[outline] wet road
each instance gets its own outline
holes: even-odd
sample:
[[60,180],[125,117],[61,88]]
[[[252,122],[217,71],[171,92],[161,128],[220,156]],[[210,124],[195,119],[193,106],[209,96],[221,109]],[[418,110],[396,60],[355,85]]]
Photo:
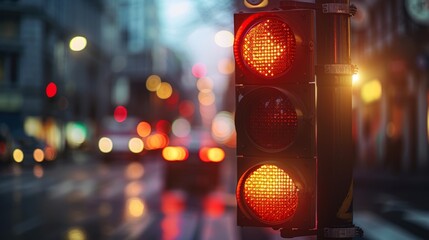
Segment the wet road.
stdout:
[[[251,239],[281,239],[278,232],[270,229],[248,228],[236,228],[236,208],[234,194],[222,184],[207,194],[201,195],[190,194],[184,191],[175,189],[164,190],[165,164],[160,159],[152,158],[141,162],[105,163],[95,160],[58,164],[46,167],[37,165],[33,167],[22,168],[16,165],[2,171],[0,175],[0,239],[65,239],[75,240],[98,239],[196,239],[223,239],[228,240]],[[416,180],[416,182],[376,180],[376,181],[360,177],[356,181],[354,222],[365,230],[366,239],[428,239],[429,233],[428,180]],[[313,238],[294,238],[298,239],[315,239]]]
[[221,185],[206,195],[191,195],[181,190],[164,190],[164,165],[160,159],[153,158],[142,162],[131,162],[106,164],[100,161],[85,161],[79,164],[71,163],[45,167],[39,165],[23,168],[15,165],[1,173],[0,187],[1,215],[0,220],[1,232],[0,239],[71,239],[75,240],[96,239],[258,239],[279,239],[277,231],[262,229],[243,231],[236,227],[234,195],[223,191]]

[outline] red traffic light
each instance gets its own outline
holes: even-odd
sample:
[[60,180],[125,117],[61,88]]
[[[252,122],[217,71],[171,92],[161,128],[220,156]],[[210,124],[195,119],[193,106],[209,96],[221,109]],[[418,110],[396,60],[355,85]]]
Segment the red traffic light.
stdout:
[[252,218],[255,218],[264,223],[270,225],[280,225],[288,221],[296,212],[299,200],[298,193],[298,188],[290,176],[282,169],[273,164],[262,164],[254,167],[250,169],[243,175],[238,184],[237,189],[237,199],[239,207]]
[[291,67],[294,61],[296,44],[294,34],[288,24],[279,18],[273,17],[260,17],[255,19],[250,17],[241,27],[237,33],[236,41],[234,47],[234,53],[238,62],[255,74],[268,78],[277,77],[288,71]]
[[235,14],[235,33],[234,52],[236,64],[235,76],[236,104],[237,158],[237,171],[238,183],[236,191],[238,208],[237,217],[237,225],[242,226],[272,227],[293,230],[309,230],[315,227],[316,164],[315,157],[315,123],[314,114],[315,106],[314,51],[313,47],[314,35],[314,10],[290,10],[266,12]]
[[52,98],[56,96],[57,92],[57,86],[54,82],[50,82],[46,87],[45,91],[48,98]]

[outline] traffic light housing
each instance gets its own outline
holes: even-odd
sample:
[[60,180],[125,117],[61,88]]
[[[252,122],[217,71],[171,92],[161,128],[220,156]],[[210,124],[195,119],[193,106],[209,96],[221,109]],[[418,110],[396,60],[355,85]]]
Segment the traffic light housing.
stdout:
[[237,185],[238,225],[268,227],[298,230],[315,229],[316,191],[315,123],[314,41],[314,10],[287,10],[255,13],[239,13],[234,15],[235,32],[234,53],[236,65],[236,110],[237,148]]

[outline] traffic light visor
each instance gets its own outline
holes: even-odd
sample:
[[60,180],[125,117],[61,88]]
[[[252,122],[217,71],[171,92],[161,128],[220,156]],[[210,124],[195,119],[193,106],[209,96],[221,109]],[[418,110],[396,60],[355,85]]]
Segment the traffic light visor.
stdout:
[[237,199],[242,210],[248,214],[253,218],[256,218],[263,223],[271,225],[279,225],[285,223],[294,215],[297,210],[299,197],[298,196],[298,189],[292,178],[288,174],[285,170],[273,164],[262,164],[254,167],[248,170],[241,178],[237,187]]
[[241,66],[260,76],[270,78],[278,77],[287,72],[291,67],[295,58],[296,43],[294,33],[287,23],[280,19],[275,17],[265,16],[267,17],[259,17],[255,19],[249,18],[250,23],[244,23],[237,33],[234,49],[235,56],[238,61],[242,63]]

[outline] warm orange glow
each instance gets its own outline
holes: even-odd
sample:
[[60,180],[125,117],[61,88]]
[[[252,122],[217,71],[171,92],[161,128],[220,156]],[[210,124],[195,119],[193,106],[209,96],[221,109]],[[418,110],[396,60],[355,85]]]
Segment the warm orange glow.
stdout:
[[145,145],[147,150],[154,150],[163,148],[168,145],[168,139],[166,135],[157,133],[152,135],[151,135],[146,138],[146,143]]
[[145,207],[144,203],[141,199],[136,197],[131,197],[133,198],[128,199],[127,204],[127,209],[130,216],[135,218],[142,217],[144,213],[145,209]]
[[165,147],[162,152],[162,154],[163,158],[167,161],[183,161],[187,159],[189,155],[188,151],[186,148],[179,146],[168,146],[170,147]]
[[211,78],[207,77],[204,77],[197,80],[197,89],[202,92],[211,92],[213,89],[213,80]]
[[172,86],[168,83],[166,82],[162,82],[159,87],[156,91],[157,96],[161,99],[167,99],[172,95],[173,91]]
[[225,152],[220,148],[212,147],[214,148],[206,147],[202,147],[199,152],[199,156],[201,161],[206,162],[220,162],[224,160],[225,156]]
[[20,149],[15,149],[13,152],[13,157],[14,161],[18,163],[22,162],[24,158],[24,154],[22,150]]
[[278,19],[273,18],[271,19],[266,19],[254,25],[243,37],[239,42],[240,46],[235,46],[240,48],[240,57],[250,70],[262,76],[271,77],[275,77],[284,73],[291,67],[295,57],[295,47],[296,43],[294,34],[288,25],[284,22]]
[[235,63],[232,59],[228,58],[224,59],[223,59],[218,62],[218,71],[221,73],[226,75],[234,73],[235,69]]
[[132,162],[126,167],[125,174],[128,179],[136,180],[137,179],[141,178],[144,174],[144,168],[142,164],[137,162]]
[[208,106],[214,104],[215,100],[215,96],[213,92],[199,92],[198,97],[198,99],[201,105]]
[[71,228],[73,229],[69,229],[67,233],[67,240],[86,240],[87,238],[85,233],[83,229],[79,228]]
[[274,165],[266,164],[252,169],[241,178],[238,187],[237,196],[238,200],[241,204],[240,207],[244,207],[246,212],[269,224],[280,224],[286,221],[295,214],[298,204],[298,189],[294,182],[284,170]]
[[141,182],[139,181],[133,181],[129,183],[128,183],[125,188],[125,195],[128,197],[135,197],[140,195],[143,191],[143,186]]
[[33,168],[33,175],[38,178],[42,178],[44,174],[44,172],[43,167],[38,164],[36,164]]
[[151,131],[151,125],[148,123],[144,121],[140,122],[137,126],[137,132],[140,137],[146,137],[150,135]]
[[55,159],[56,157],[56,151],[53,147],[49,146],[48,145],[45,149],[45,158],[47,161],[51,161]]
[[220,162],[224,160],[225,156],[225,152],[220,148],[210,148],[208,151],[208,159],[212,162]]
[[161,78],[157,75],[151,75],[147,78],[146,82],[146,86],[147,90],[154,92],[156,92],[160,87],[161,82]]
[[35,149],[33,152],[33,157],[36,162],[42,162],[44,159],[45,158],[43,150],[39,149]]

